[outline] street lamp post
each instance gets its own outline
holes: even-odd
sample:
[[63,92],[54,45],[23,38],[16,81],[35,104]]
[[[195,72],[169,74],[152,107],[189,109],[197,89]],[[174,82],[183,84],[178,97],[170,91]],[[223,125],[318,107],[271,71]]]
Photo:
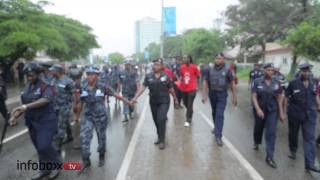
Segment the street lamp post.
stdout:
[[164,14],[163,12],[164,4],[164,0],[161,0],[161,29],[160,44],[160,57],[163,58],[164,44],[164,16],[163,18]]

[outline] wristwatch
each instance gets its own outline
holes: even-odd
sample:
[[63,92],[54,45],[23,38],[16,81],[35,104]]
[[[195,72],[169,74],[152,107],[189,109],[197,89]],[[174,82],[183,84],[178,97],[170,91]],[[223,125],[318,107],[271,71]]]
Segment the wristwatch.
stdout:
[[22,105],[23,109],[27,110],[27,105],[23,104],[25,105]]

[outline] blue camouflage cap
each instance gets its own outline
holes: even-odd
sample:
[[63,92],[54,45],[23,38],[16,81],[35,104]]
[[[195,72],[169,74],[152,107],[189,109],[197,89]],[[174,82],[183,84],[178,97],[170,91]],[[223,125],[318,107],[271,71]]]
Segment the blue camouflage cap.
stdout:
[[274,64],[272,63],[267,63],[262,67],[265,69],[270,68],[274,68]]
[[88,66],[85,70],[86,73],[91,73],[100,74],[100,72],[99,68],[98,68],[94,66]]
[[62,67],[60,64],[54,64],[53,66],[49,68],[49,71],[62,72],[64,71],[63,65]]
[[43,69],[44,68],[37,63],[38,62],[32,61],[34,62],[30,62],[24,66],[23,70],[23,74],[24,72],[25,74],[30,72],[41,73]]

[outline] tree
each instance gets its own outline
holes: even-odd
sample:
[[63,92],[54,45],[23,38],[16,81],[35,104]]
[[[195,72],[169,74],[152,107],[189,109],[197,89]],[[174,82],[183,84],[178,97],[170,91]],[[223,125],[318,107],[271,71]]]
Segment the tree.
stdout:
[[150,60],[154,60],[158,58],[160,58],[160,45],[156,43],[150,43],[145,49],[145,51],[149,53],[149,58]]
[[248,49],[256,45],[260,46],[262,50],[261,53],[264,60],[264,54],[267,42],[272,42],[280,39],[284,39],[289,29],[295,26],[301,22],[305,17],[303,12],[304,6],[309,6],[311,2],[305,0],[301,0],[305,2],[294,0],[270,0],[266,1],[256,0],[240,0],[240,5],[232,5],[227,8],[226,13],[227,19],[227,23],[231,28],[235,28],[234,32],[238,32],[240,35],[240,44],[242,48]]
[[165,57],[169,57],[182,56],[182,45],[183,41],[182,36],[176,36],[172,37],[165,37],[164,40],[164,53]]
[[37,52],[42,51],[51,57],[61,60],[70,60],[88,57],[90,49],[98,47],[95,36],[91,33],[91,28],[75,20],[57,15],[44,13],[42,6],[48,4],[44,1],[42,1],[38,4],[33,3],[28,0],[7,0],[3,1],[0,1],[0,59],[13,62],[21,58],[29,60],[33,59],[36,55]]
[[118,52],[113,52],[115,53],[110,53],[108,56],[109,63],[110,62],[113,64],[119,64],[123,63],[123,62],[125,58],[122,54]]
[[224,50],[225,46],[223,36],[221,32],[216,30],[210,31],[209,31],[205,29],[202,28],[198,29],[193,29],[189,30],[184,33],[182,38],[183,40],[182,46],[182,50],[183,54],[188,54],[192,56],[196,63],[203,62],[208,62],[210,61],[212,56]]

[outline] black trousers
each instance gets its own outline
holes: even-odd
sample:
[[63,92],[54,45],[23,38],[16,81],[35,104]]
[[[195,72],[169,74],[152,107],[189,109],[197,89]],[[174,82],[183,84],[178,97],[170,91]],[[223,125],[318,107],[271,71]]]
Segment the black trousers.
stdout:
[[151,110],[153,119],[157,130],[157,134],[160,141],[161,142],[165,142],[166,127],[167,115],[169,108],[170,104],[168,103],[150,103]]
[[5,99],[0,96],[0,112],[5,120],[7,120],[8,116],[8,111],[5,103]]
[[254,125],[254,143],[259,145],[260,144],[262,143],[263,134],[265,125],[265,119],[263,119],[259,118],[257,114],[255,109],[253,107],[254,122],[255,120]]
[[179,104],[180,106],[182,98],[182,94],[181,89],[180,91],[176,85],[174,85],[175,93]]
[[182,96],[183,102],[185,106],[187,109],[186,113],[187,121],[187,122],[191,123],[192,119],[193,111],[193,106],[194,100],[196,96],[196,91],[192,92],[182,92]]

